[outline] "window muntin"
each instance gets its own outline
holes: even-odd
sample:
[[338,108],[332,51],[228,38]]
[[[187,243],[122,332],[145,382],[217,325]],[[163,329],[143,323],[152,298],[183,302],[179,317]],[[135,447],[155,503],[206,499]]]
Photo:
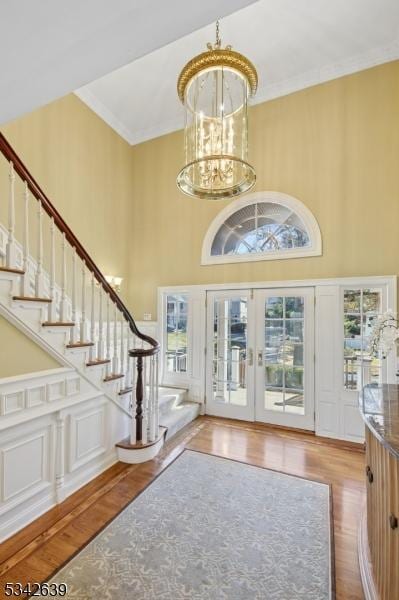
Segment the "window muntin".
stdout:
[[343,319],[344,339],[344,388],[351,390],[361,390],[363,386],[372,383],[382,383],[382,367],[381,358],[372,356],[370,352],[370,338],[375,320],[382,311],[382,290],[377,288],[344,289]]
[[266,191],[251,193],[236,199],[218,213],[210,225],[203,242],[201,264],[221,264],[318,256],[322,254],[322,243],[320,229],[314,216],[308,208],[299,200],[282,192]]
[[167,295],[166,300],[166,359],[166,371],[173,373],[187,373],[187,331],[188,309],[188,296],[185,294],[175,294],[173,295]]
[[310,239],[304,224],[298,215],[287,207],[280,204],[265,201],[245,206],[234,213],[223,223],[216,234],[212,244],[211,251],[212,256],[239,254],[263,253],[300,248],[310,247]]

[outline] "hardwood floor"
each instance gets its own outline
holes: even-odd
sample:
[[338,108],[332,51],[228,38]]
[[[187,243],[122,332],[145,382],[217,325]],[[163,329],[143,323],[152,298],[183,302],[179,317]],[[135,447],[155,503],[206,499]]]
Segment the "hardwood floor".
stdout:
[[140,465],[116,465],[0,546],[0,589],[2,594],[6,582],[25,582],[44,581],[82,547],[146,486],[186,447],[309,478],[332,484],[333,496],[336,584],[336,600],[362,600],[363,596],[357,560],[357,528],[361,509],[365,500],[364,465],[364,453],[358,448],[346,446],[308,434],[248,423],[205,417],[200,417],[171,440],[154,460]]

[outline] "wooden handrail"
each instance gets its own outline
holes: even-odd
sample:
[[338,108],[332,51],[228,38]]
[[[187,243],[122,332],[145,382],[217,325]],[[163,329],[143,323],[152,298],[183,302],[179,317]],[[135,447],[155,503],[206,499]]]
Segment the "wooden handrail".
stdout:
[[41,204],[46,213],[53,219],[56,226],[65,236],[69,244],[73,247],[80,258],[94,275],[96,279],[120,310],[127,321],[133,334],[143,341],[149,344],[152,347],[148,349],[135,349],[129,350],[129,354],[134,357],[141,357],[154,355],[159,352],[160,347],[158,342],[151,337],[140,332],[136,324],[134,319],[121,299],[107,281],[93,260],[54,206],[29,171],[2,133],[0,131],[0,151],[8,161],[13,163],[14,170],[27,185],[31,193]]

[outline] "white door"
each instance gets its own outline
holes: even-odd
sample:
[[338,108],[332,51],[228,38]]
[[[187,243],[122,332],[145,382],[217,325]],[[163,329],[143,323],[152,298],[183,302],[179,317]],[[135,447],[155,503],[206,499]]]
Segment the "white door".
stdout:
[[258,421],[305,429],[314,429],[314,288],[289,288],[268,290],[240,290],[208,293],[207,330],[206,414],[250,421]]
[[254,403],[254,346],[248,344],[253,338],[252,318],[254,314],[250,291],[245,290],[208,293],[207,328],[206,412],[211,415],[253,421],[255,408]]
[[255,291],[256,303],[256,354],[255,415],[257,421],[303,429],[314,430],[314,288],[289,288],[287,289],[259,290]]

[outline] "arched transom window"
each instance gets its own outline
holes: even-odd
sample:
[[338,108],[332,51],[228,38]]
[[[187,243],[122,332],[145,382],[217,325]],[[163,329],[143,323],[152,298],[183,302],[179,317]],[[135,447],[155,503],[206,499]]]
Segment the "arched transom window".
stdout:
[[302,202],[291,196],[276,192],[257,192],[243,197],[232,203],[218,214],[208,230],[204,241],[202,255],[202,264],[209,264],[290,258],[321,255],[321,236],[317,222],[313,215]]

